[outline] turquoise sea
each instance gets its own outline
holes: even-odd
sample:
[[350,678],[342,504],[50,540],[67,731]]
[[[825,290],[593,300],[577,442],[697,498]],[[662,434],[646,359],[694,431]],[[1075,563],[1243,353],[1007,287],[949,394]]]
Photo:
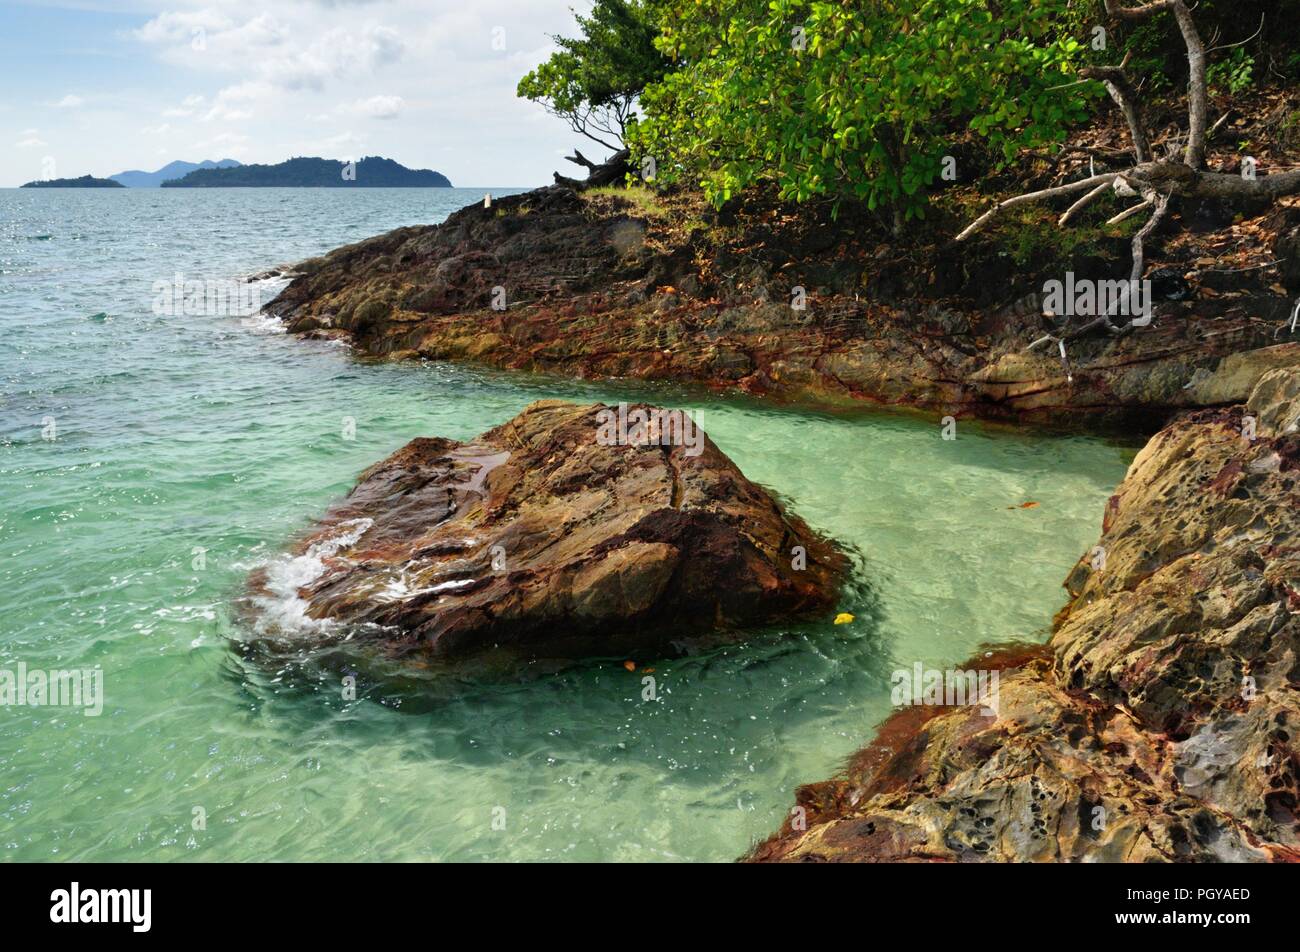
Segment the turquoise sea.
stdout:
[[[0,706],[0,857],[10,860],[730,860],[779,826],[797,784],[828,777],[889,712],[891,670],[960,665],[983,643],[1045,637],[1067,570],[1098,536],[1103,505],[1132,453],[1100,440],[959,423],[957,440],[941,440],[939,420],[919,414],[806,412],[673,390],[537,379],[455,366],[360,362],[341,346],[290,339],[259,315],[202,316],[157,307],[157,283],[234,281],[402,225],[437,222],[484,191],[459,189],[8,190],[0,190],[0,669],[99,669],[104,710],[96,717],[67,706]],[[422,698],[363,683],[355,700],[342,700],[336,679],[319,685],[254,665],[231,647],[247,634],[236,606],[251,568],[282,564],[285,547],[371,464],[417,435],[473,436],[547,395],[591,401],[647,398],[696,411],[704,428],[747,474],[857,553],[859,581],[841,608],[856,620],[756,633],[749,644],[654,664],[659,699],[643,701],[641,676],[606,658],[525,682],[448,684]],[[282,285],[254,284],[263,301]]]

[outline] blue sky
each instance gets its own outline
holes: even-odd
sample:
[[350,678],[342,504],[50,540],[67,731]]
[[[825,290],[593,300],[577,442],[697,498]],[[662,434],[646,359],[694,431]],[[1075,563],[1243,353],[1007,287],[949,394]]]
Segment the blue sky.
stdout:
[[127,169],[153,170],[171,161],[234,158],[244,162],[276,162],[297,154],[349,159],[378,154],[414,167],[438,169],[459,186],[527,186],[544,184],[575,144],[594,158],[601,150],[570,132],[563,122],[513,95],[519,76],[550,55],[550,33],[572,33],[572,8],[589,8],[583,0],[199,0],[85,0],[0,2],[0,187],[17,186],[50,170],[59,177],[114,174]]

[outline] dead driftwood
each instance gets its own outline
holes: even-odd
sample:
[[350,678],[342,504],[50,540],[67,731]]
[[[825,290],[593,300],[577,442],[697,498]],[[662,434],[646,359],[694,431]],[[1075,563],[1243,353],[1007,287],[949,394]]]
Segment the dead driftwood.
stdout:
[[564,176],[558,172],[554,172],[555,183],[579,190],[592,187],[599,187],[621,183],[625,178],[630,168],[629,163],[630,154],[628,149],[619,150],[603,163],[595,163],[583,156],[576,148],[572,156],[567,156],[566,160],[589,169],[589,173],[585,181]]

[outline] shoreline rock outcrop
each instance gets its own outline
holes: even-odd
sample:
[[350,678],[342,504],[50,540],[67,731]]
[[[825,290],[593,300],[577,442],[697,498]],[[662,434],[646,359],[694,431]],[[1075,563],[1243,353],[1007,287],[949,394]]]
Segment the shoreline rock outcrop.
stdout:
[[264,570],[252,578],[252,602],[267,607],[284,597],[301,600],[291,617],[307,622],[299,628],[262,624],[265,639],[300,646],[339,640],[372,644],[389,657],[448,663],[476,657],[527,661],[601,656],[648,657],[697,640],[831,610],[849,565],[846,557],[751,481],[682,413],[640,405],[616,408],[544,400],[530,405],[513,419],[466,443],[440,438],[418,438],[362,474],[356,486],[293,551],[313,571],[289,573],[291,592]]
[[[663,380],[822,405],[873,403],[936,409],[946,413],[1042,422],[1112,421],[1157,427],[1174,412],[1221,402],[1197,384],[1228,358],[1297,338],[1283,327],[1291,302],[1268,284],[1236,289],[1220,275],[1195,298],[1181,272],[1153,282],[1152,325],[1124,335],[1095,334],[1069,341],[1066,363],[1054,347],[1025,347],[1055,326],[1036,295],[1045,275],[1108,280],[1127,268],[1127,242],[1111,257],[1080,253],[1073,259],[1021,268],[994,245],[936,251],[927,266],[877,259],[858,240],[853,224],[759,206],[743,214],[712,210],[677,194],[643,198],[644,206],[617,196],[553,186],[459,210],[440,225],[401,228],[301,264],[298,275],[268,307],[295,334],[349,341],[362,355],[461,362],[589,379]],[[1283,209],[1278,228],[1300,215],[1300,209]],[[1250,269],[1233,277],[1238,283],[1256,280]]]
[[750,852],[750,861],[1300,861],[1300,402],[1300,362],[1261,375],[1245,406],[1199,411],[1178,417],[1150,440],[1107,505],[1099,545],[1081,559],[1066,584],[1071,596],[1046,647],[994,652],[968,666],[1001,670],[996,714],[982,706],[902,707],[838,778],[801,787],[783,829]]

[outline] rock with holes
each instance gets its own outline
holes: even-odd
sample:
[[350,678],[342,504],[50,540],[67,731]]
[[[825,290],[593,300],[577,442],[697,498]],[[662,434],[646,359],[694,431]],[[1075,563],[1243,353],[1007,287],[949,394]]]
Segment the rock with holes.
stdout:
[[391,655],[428,661],[542,659],[588,656],[649,657],[699,638],[831,610],[848,560],[740,472],[686,414],[641,405],[614,407],[542,401],[468,443],[440,438],[418,438],[364,473],[353,491],[299,545],[291,558],[254,576],[252,601],[262,609],[259,625],[272,642],[369,640]]
[[1201,411],[1178,418],[1150,440],[1105,508],[1102,537],[1066,580],[1072,600],[1059,616],[1052,641],[1036,650],[1004,652],[975,659],[967,667],[1000,671],[997,705],[903,707],[838,778],[802,787],[784,829],[756,848],[751,859],[819,861],[1300,861],[1300,435],[1291,425],[1300,415],[1299,364],[1263,375],[1245,406]]
[[1265,436],[1279,436],[1297,433],[1300,429],[1300,362],[1296,365],[1271,371],[1262,376],[1250,395],[1247,405],[1248,412],[1255,420],[1257,432]]

